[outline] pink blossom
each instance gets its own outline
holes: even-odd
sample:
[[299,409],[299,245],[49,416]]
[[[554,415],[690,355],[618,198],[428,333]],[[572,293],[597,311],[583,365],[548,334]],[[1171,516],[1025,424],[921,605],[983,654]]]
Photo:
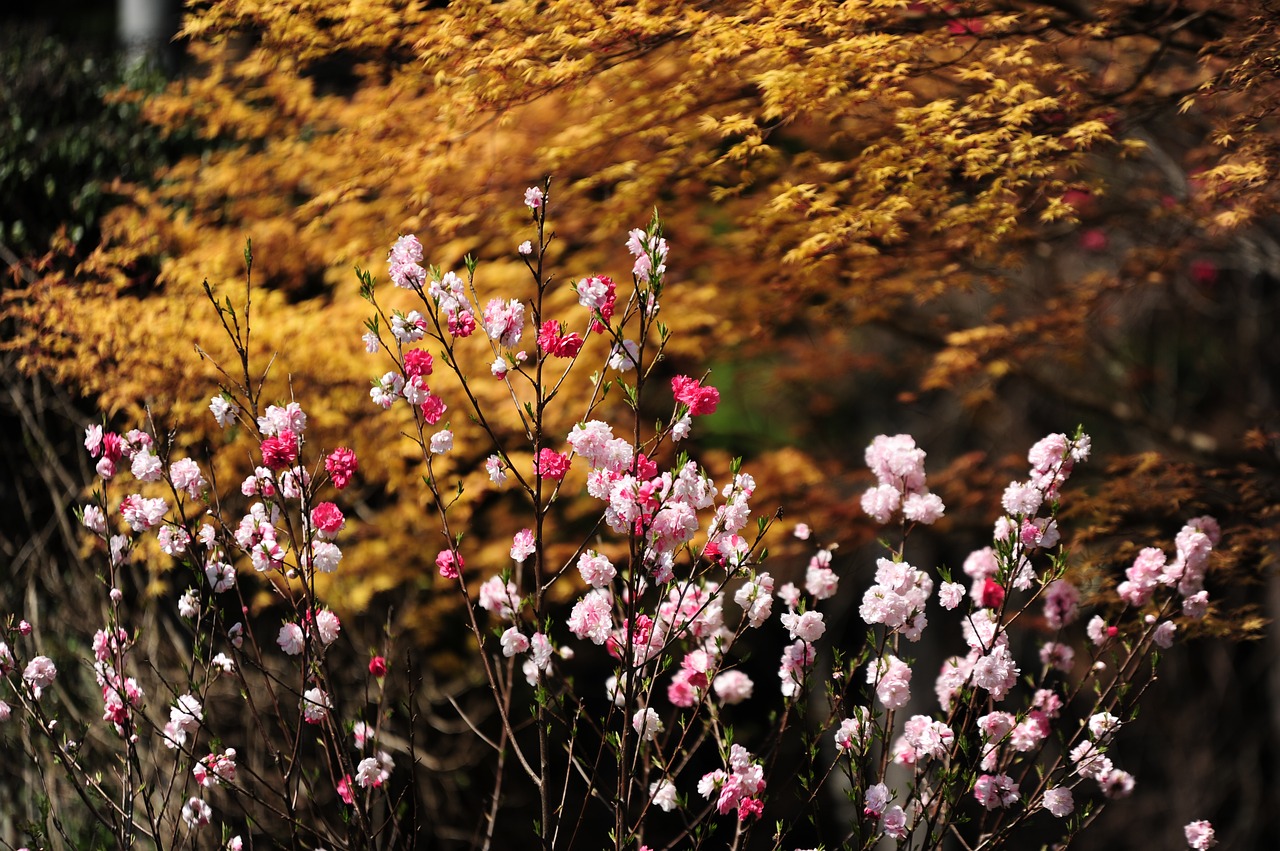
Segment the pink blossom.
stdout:
[[546,320],[540,327],[537,339],[538,347],[543,354],[562,358],[573,358],[579,353],[584,341],[576,332],[564,333],[563,324],[554,320]]
[[524,195],[524,204],[533,210],[539,209],[543,204],[545,198],[544,191],[540,188],[535,186],[526,189]]
[[1202,590],[1185,598],[1182,604],[1182,611],[1185,616],[1194,619],[1202,618],[1207,612],[1208,608],[1208,595],[1207,591]]
[[881,817],[880,825],[886,836],[896,840],[900,840],[906,837],[908,832],[906,826],[906,814],[900,805],[893,805]]
[[592,550],[587,550],[580,555],[577,563],[577,567],[584,581],[594,588],[604,588],[612,582],[616,575],[616,569],[607,557]]
[[1184,829],[1185,838],[1189,847],[1195,851],[1207,851],[1217,844],[1214,830],[1210,822],[1205,820],[1197,820],[1186,825]]
[[439,553],[435,560],[440,576],[450,580],[459,578],[461,570],[465,568],[465,562],[461,555],[448,550]]
[[486,334],[499,345],[508,348],[515,348],[521,340],[525,319],[525,309],[522,302],[514,299],[507,301],[500,299],[491,299],[483,310],[482,323]]
[[561,480],[567,472],[571,463],[568,455],[548,448],[542,448],[535,460],[534,469],[534,474],[543,479]]
[[903,514],[907,520],[921,523],[925,525],[932,525],[944,515],[945,507],[940,497],[930,493],[914,493],[907,496],[902,506]]
[[164,742],[167,747],[173,749],[183,746],[188,736],[196,733],[203,719],[203,708],[201,702],[193,695],[188,693],[177,698],[170,710],[170,719],[163,729]]
[[345,518],[337,505],[331,502],[322,502],[313,508],[310,516],[312,525],[327,538],[332,538],[342,529],[345,523]]
[[653,804],[666,812],[671,812],[677,805],[677,789],[670,780],[663,779],[650,784],[649,790]]
[[432,355],[426,350],[414,348],[405,351],[403,357],[405,377],[421,378],[432,374],[434,360]]
[[842,720],[834,735],[835,744],[840,750],[845,751],[856,749],[861,750],[868,742],[871,729],[866,709],[859,707],[855,707],[855,715]]
[[305,692],[300,703],[304,719],[307,723],[318,724],[324,721],[331,707],[331,703],[327,694],[321,689],[317,687],[309,689]]
[[1073,665],[1074,659],[1074,649],[1070,645],[1056,642],[1045,642],[1040,651],[1040,659],[1042,664],[1053,669],[1069,673]]
[[500,487],[506,483],[508,477],[502,461],[500,457],[496,455],[491,455],[486,459],[485,466],[486,471],[490,479],[494,485]]
[[335,641],[340,633],[341,625],[338,616],[327,608],[316,613],[314,618],[317,634],[323,645],[327,647]]
[[451,430],[446,429],[438,432],[432,435],[429,442],[430,452],[434,454],[445,454],[452,451],[454,443],[454,436]]
[[188,828],[194,828],[210,824],[212,816],[212,809],[207,803],[197,797],[191,797],[184,805],[181,810],[181,817]]
[[1085,741],[1070,750],[1069,755],[1075,766],[1074,772],[1085,778],[1098,780],[1110,773],[1113,769],[1112,761],[1091,741]]
[[668,684],[667,695],[669,702],[678,707],[684,708],[693,707],[698,700],[698,690],[688,682],[688,671],[681,670],[674,673],[672,681]]
[[651,708],[646,708],[637,711],[633,716],[632,725],[637,734],[645,741],[653,741],[659,733],[663,732],[664,726],[656,711]]
[[388,260],[389,274],[396,287],[410,289],[417,289],[422,287],[426,277],[426,271],[419,265],[423,258],[423,247],[415,235],[403,235],[398,238],[389,253]]
[[1052,629],[1060,629],[1075,620],[1078,615],[1079,592],[1071,583],[1063,579],[1057,579],[1050,583],[1045,591],[1045,616],[1047,625]]
[[274,472],[279,472],[293,465],[298,457],[298,439],[292,431],[286,429],[281,431],[276,435],[264,439],[261,445],[261,449],[264,465]]
[[609,276],[592,276],[579,281],[574,287],[581,305],[592,312],[591,330],[597,333],[603,333],[612,317],[616,302],[616,286]]
[[305,640],[303,630],[298,624],[290,622],[283,625],[278,634],[277,643],[283,652],[291,656],[301,654],[304,648]]
[[1020,670],[1013,660],[1007,644],[999,643],[974,664],[971,676],[975,685],[988,690],[995,700],[1002,699],[1015,683]]
[[524,652],[529,649],[530,643],[527,637],[522,634],[519,629],[513,626],[504,631],[500,639],[503,655],[507,657],[511,657]]
[[481,585],[479,592],[479,606],[501,619],[510,619],[513,613],[514,606],[518,605],[519,593],[515,583],[510,581],[504,582],[501,576],[494,576]]
[[1103,795],[1110,799],[1122,799],[1130,796],[1135,786],[1135,779],[1130,773],[1119,769],[1114,769],[1098,780]]
[[358,764],[355,779],[360,788],[378,788],[390,778],[390,771],[393,766],[390,755],[381,751],[376,757],[366,757]]
[[388,668],[386,659],[382,655],[377,655],[371,658],[368,667],[369,673],[376,678],[380,679],[386,676]]
[[806,572],[806,590],[818,600],[827,599],[836,596],[839,580],[837,574],[828,566],[830,561],[830,552],[826,550],[819,551],[826,554],[825,560],[817,556],[812,559]]
[[325,467],[335,487],[340,490],[345,488],[358,468],[358,461],[354,451],[344,447],[339,447],[329,454],[325,461]]
[[712,414],[716,411],[720,397],[719,391],[713,387],[703,386],[701,382],[688,376],[680,375],[671,380],[674,397],[677,402],[688,406],[690,415],[696,416]]
[[1055,786],[1045,791],[1042,806],[1057,818],[1063,818],[1071,813],[1074,808],[1074,803],[1071,789],[1067,787]]
[[574,605],[567,624],[571,632],[579,638],[586,638],[598,645],[603,645],[608,639],[613,626],[611,601],[608,592],[597,589],[590,592]]
[[948,610],[953,610],[960,604],[965,592],[964,586],[958,583],[948,582],[943,582],[939,590],[939,600],[942,606]]
[[189,458],[183,458],[170,465],[170,477],[175,488],[186,492],[189,498],[198,499],[209,484],[203,476],[197,463]]
[[789,630],[791,640],[799,639],[806,642],[812,643],[821,638],[825,631],[826,627],[821,613],[811,610],[800,614],[790,612],[782,615],[781,620],[783,627]]
[[237,752],[232,748],[227,748],[223,754],[211,753],[200,760],[193,767],[193,774],[198,784],[206,788],[235,781],[237,766],[235,760]]
[[33,695],[37,700],[41,697],[43,690],[50,687],[53,683],[58,673],[55,664],[48,656],[39,655],[31,659],[26,666],[23,673],[23,679],[30,687]]
[[896,486],[888,484],[881,484],[866,491],[861,498],[861,506],[864,512],[879,524],[887,524],[901,505],[901,493]]
[[1036,514],[1043,502],[1044,495],[1038,488],[1029,483],[1014,482],[1007,487],[1002,498],[1002,504],[1008,515],[1015,516],[1023,516],[1030,517]]
[[985,609],[998,610],[1003,604],[1005,596],[1005,589],[990,577],[984,580],[980,598],[980,605]]
[[730,670],[717,675],[712,682],[712,689],[723,704],[728,705],[735,705],[748,700],[752,696],[754,685],[750,677],[742,671],[736,670]]
[[892,437],[881,435],[875,437],[864,453],[865,462],[880,484],[889,486],[901,494],[923,493],[925,482],[924,461],[927,453],[918,448],[910,435],[900,434]]
[[147,531],[159,524],[168,509],[167,502],[162,498],[144,498],[137,494],[132,494],[123,499],[120,506],[121,515],[135,532]]
[[883,657],[870,663],[867,670],[867,682],[874,685],[878,700],[888,709],[895,710],[904,707],[910,699],[910,681],[912,674],[911,668],[904,662],[892,654],[887,654]]
[[340,780],[337,785],[336,791],[342,801],[349,806],[354,804],[354,794],[351,785],[351,775],[344,775]]
[[523,563],[536,549],[533,530],[526,528],[519,531],[514,537],[510,552],[511,558],[518,563]]
[[877,783],[865,789],[864,798],[864,815],[879,817],[883,813],[892,797],[888,788],[884,783]]
[[1017,802],[1019,798],[1018,784],[1010,776],[1003,774],[996,775],[982,774],[974,785],[974,796],[986,809],[990,810],[999,807],[1007,807]]

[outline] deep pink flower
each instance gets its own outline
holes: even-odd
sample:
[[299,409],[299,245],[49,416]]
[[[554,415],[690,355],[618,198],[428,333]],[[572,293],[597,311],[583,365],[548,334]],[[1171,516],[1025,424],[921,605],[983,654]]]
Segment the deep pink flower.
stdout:
[[410,349],[404,353],[404,373],[408,377],[430,376],[433,369],[433,358],[430,353],[422,349]]
[[386,676],[387,670],[387,664],[385,658],[381,656],[374,656],[370,661],[368,668],[371,675],[380,679]]
[[290,467],[296,462],[298,455],[298,439],[292,431],[286,429],[273,436],[262,440],[261,448],[264,465],[273,471],[279,472]]
[[983,608],[994,609],[999,609],[1003,602],[1005,595],[1005,591],[1003,587],[992,579],[988,577],[984,581],[981,595],[980,604]]
[[537,340],[539,349],[545,354],[563,358],[572,358],[578,354],[583,344],[583,339],[576,332],[564,334],[560,323],[554,320],[547,320],[541,324]]
[[435,395],[431,395],[421,404],[420,409],[425,422],[432,425],[437,424],[447,409],[446,405],[440,397]]
[[343,802],[348,805],[354,805],[354,796],[351,787],[351,778],[349,774],[342,777],[337,786],[337,792]]
[[456,555],[452,551],[446,550],[438,554],[435,561],[441,576],[446,579],[457,579],[460,575],[460,571],[465,568],[465,564],[464,560],[460,554]]
[[715,413],[719,400],[719,391],[713,387],[702,385],[699,381],[688,376],[680,375],[672,379],[672,387],[675,400],[688,406],[690,415],[697,416]]
[[568,455],[545,447],[539,453],[535,461],[534,470],[536,475],[543,479],[561,480],[567,472],[571,463]]
[[358,461],[354,451],[344,447],[339,447],[329,454],[325,462],[325,468],[329,473],[336,488],[340,490],[345,488],[358,468]]
[[340,509],[333,502],[323,502],[313,508],[311,514],[311,521],[314,527],[328,537],[335,535],[344,527],[345,519]]

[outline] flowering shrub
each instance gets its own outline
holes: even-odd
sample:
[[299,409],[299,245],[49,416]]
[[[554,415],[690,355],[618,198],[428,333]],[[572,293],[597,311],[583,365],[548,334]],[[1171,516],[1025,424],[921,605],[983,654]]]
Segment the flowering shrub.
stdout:
[[[989,545],[969,555],[961,576],[909,563],[910,532],[944,517],[945,504],[928,489],[924,452],[909,435],[875,437],[865,456],[877,483],[861,497],[865,513],[892,530],[857,609],[862,641],[836,648],[829,616],[842,591],[831,546],[815,549],[801,584],[776,584],[761,545],[774,520],[750,521],[755,481],[737,463],[720,483],[678,446],[720,401],[707,377],[658,378],[669,330],[658,320],[670,251],[657,220],[629,235],[633,285],[626,293],[601,274],[571,284],[580,311],[553,316],[546,262],[548,184],[525,193],[534,234],[517,249],[535,283],[533,299],[480,298],[473,261],[462,274],[425,268],[419,240],[403,235],[389,252],[389,279],[413,307],[391,308],[369,272],[359,274],[371,310],[365,349],[385,360],[369,392],[372,407],[404,414],[434,512],[437,588],[459,596],[494,713],[491,721],[455,702],[459,721],[493,753],[494,788],[476,801],[478,845],[493,844],[511,785],[536,798],[533,832],[544,847],[786,846],[816,829],[832,830],[827,847],[869,848],[887,839],[913,847],[1019,847],[1023,834],[1071,839],[1136,782],[1113,755],[1180,617],[1202,617],[1209,603],[1203,580],[1219,526],[1208,516],[1187,521],[1172,554],[1143,549],[1111,600],[1089,612],[1068,577],[1058,520],[1066,482],[1091,451],[1087,434],[1051,434],[1030,449],[1028,476],[1005,489]],[[208,405],[220,425],[254,436],[253,470],[239,485],[248,509],[234,514],[193,460],[154,430],[85,432],[102,483],[80,520],[103,543],[104,618],[89,660],[102,703],[102,725],[72,729],[59,721],[59,663],[25,645],[26,623],[8,624],[0,664],[14,706],[0,701],[0,719],[16,711],[64,769],[99,831],[121,848],[138,844],[240,847],[253,839],[308,848],[417,846],[432,828],[411,789],[419,774],[413,715],[389,704],[390,647],[373,647],[356,666],[341,623],[316,592],[316,576],[340,570],[349,506],[341,493],[360,472],[352,450],[312,446],[300,403],[265,404],[248,368],[248,314],[213,300],[243,362]],[[515,494],[529,523],[511,537],[508,565],[482,564],[454,509],[466,489],[443,459],[454,451],[454,425],[487,435],[486,494]],[[127,594],[131,561],[158,548],[191,577],[178,605],[177,666],[162,667]],[[551,432],[549,413],[590,356],[601,362],[584,409],[567,435]],[[961,639],[935,675],[913,659],[933,619],[945,622],[935,644]],[[477,403],[472,381],[501,381],[509,392],[513,428]],[[785,636],[775,687],[757,682],[759,634]],[[586,533],[566,543],[571,526],[558,504],[582,490],[594,502]],[[464,349],[482,350],[490,374],[474,379],[465,369]],[[1214,844],[1212,827],[1193,821],[1185,835],[1194,849]],[[261,615],[251,606],[246,581],[271,593],[275,603]],[[655,427],[643,425],[656,400],[663,412]],[[453,374],[457,385],[441,391],[437,372]],[[790,759],[796,784],[774,775]],[[782,745],[799,739],[799,761]]]

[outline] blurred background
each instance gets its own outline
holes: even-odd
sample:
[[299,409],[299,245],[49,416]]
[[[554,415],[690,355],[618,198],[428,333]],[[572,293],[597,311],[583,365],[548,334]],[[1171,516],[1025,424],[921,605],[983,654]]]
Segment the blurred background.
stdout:
[[[1211,818],[1224,848],[1268,848],[1280,843],[1280,585],[1275,574],[1280,371],[1280,243],[1275,212],[1280,13],[1275,3],[1171,1],[825,4],[776,16],[768,3],[676,4],[646,12],[619,4],[497,4],[481,14],[452,3],[196,3],[184,29],[179,3],[54,1],[0,14],[0,258],[4,264],[0,479],[0,613],[21,612],[68,652],[87,639],[73,625],[100,621],[93,557],[72,515],[93,482],[81,441],[90,421],[127,428],[158,412],[186,450],[208,452],[221,481],[238,483],[245,447],[218,434],[204,410],[219,377],[192,344],[224,360],[230,353],[201,288],[241,292],[245,238],[255,243],[255,354],[279,353],[268,395],[302,400],[324,445],[352,442],[363,462],[344,568],[323,591],[357,636],[375,639],[393,601],[395,626],[432,665],[430,703],[470,687],[457,607],[434,587],[414,460],[394,448],[402,423],[370,413],[359,301],[352,266],[383,274],[386,250],[399,233],[418,233],[432,262],[447,270],[476,255],[485,292],[528,295],[513,245],[527,237],[520,193],[550,173],[560,278],[626,273],[625,233],[661,211],[672,247],[672,283],[662,310],[675,335],[664,374],[709,372],[724,401],[695,438],[716,473],[740,455],[760,482],[757,508],[810,524],[837,552],[849,641],[860,640],[855,606],[873,571],[876,531],[859,512],[863,450],[874,434],[908,432],[928,451],[932,486],[949,505],[945,523],[911,541],[913,564],[955,568],[988,538],[1004,484],[1024,474],[1026,449],[1043,434],[1085,426],[1096,452],[1069,492],[1064,525],[1079,582],[1101,595],[1145,545],[1168,549],[1185,518],[1213,513],[1225,531],[1209,580],[1215,608],[1165,660],[1140,722],[1116,756],[1138,785],[1077,842],[1080,848],[1180,847],[1184,822]],[[466,509],[480,564],[501,565],[519,507],[491,494]],[[458,744],[424,789],[445,812],[484,755]],[[185,588],[158,559],[140,566],[137,595],[168,610]],[[780,582],[802,576],[809,552],[783,534],[770,544]],[[473,483],[487,449],[460,431],[453,473]],[[464,813],[440,828],[441,844],[468,839],[474,819]],[[5,841],[33,814],[31,800],[0,818]],[[22,742],[0,727],[4,764],[21,763]],[[6,773],[0,800],[23,801],[24,778]],[[572,531],[584,514],[569,507],[562,522]]]

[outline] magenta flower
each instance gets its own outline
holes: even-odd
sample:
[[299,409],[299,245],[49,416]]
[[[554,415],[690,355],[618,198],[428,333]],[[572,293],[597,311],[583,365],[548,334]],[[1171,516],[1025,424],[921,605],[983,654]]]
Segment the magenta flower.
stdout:
[[719,392],[716,388],[702,385],[701,382],[688,376],[680,375],[672,379],[672,387],[675,400],[689,407],[689,413],[695,416],[711,414],[716,411],[720,397]]
[[335,487],[340,490],[345,488],[358,468],[358,461],[354,451],[344,447],[339,447],[329,454],[325,462],[325,467],[331,478]]
[[571,463],[568,455],[544,447],[539,453],[535,460],[534,471],[536,475],[543,479],[562,480],[569,468]]
[[286,429],[281,431],[276,435],[263,440],[261,447],[264,465],[273,471],[279,472],[292,466],[298,458],[298,440],[292,431]]

